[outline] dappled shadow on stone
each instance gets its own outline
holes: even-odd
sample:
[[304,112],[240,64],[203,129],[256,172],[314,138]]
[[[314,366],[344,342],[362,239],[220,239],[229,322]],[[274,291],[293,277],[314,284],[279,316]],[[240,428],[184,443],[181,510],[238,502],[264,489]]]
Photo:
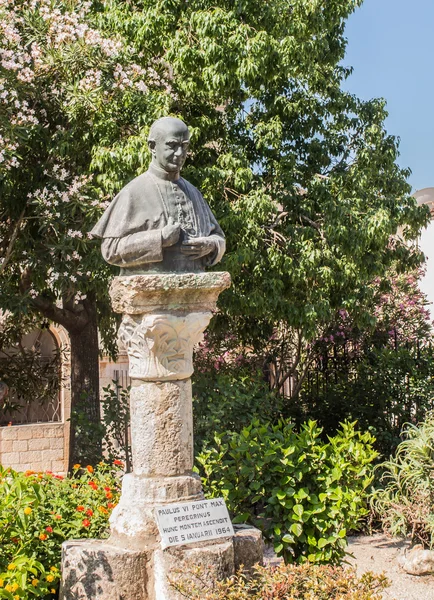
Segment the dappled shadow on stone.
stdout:
[[[148,557],[146,552],[127,550],[114,546],[106,542],[95,540],[68,541],[63,545],[62,566],[62,582],[60,596],[60,600],[143,600],[147,598],[147,567]],[[130,576],[134,572],[134,579]]]

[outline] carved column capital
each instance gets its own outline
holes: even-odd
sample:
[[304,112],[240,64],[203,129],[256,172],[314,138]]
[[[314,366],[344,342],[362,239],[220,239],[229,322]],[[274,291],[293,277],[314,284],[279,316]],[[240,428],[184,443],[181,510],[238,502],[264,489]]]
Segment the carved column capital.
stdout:
[[124,315],[119,331],[119,339],[126,349],[129,357],[129,373],[131,378],[152,381],[179,380],[189,378],[193,372],[193,364],[192,359],[193,347],[202,340],[204,331],[209,323],[212,316],[211,311],[201,313],[191,313],[187,315],[177,315],[169,313],[161,313],[153,315]]
[[220,293],[230,285],[229,273],[216,273],[148,274],[118,277],[114,279],[110,290],[114,311],[123,313],[123,319],[119,331],[119,339],[126,349],[129,357],[131,378],[148,381],[157,381],[180,380],[189,378],[193,372],[192,354],[194,346],[199,343],[216,307],[217,299]]

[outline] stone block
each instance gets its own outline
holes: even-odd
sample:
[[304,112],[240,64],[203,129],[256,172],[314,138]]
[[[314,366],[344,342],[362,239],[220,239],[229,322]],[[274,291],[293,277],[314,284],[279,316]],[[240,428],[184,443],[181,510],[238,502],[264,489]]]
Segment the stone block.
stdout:
[[148,578],[148,565],[150,561],[149,552],[125,550],[111,545],[106,542],[97,540],[66,541],[62,547],[62,576],[60,596],[60,600],[148,600]]
[[14,440],[18,439],[18,427],[16,426],[14,427],[3,427],[0,429],[1,435],[2,440]]
[[232,540],[223,540],[212,542],[207,542],[193,546],[173,547],[165,550],[157,549],[154,553],[153,567],[154,575],[154,595],[151,600],[182,600],[185,596],[176,592],[171,583],[182,581],[184,585],[189,583],[190,579],[189,573],[197,566],[204,567],[200,579],[206,584],[211,584],[215,577],[219,579],[225,579],[234,574],[234,549]]
[[42,423],[41,426],[33,430],[33,435],[32,433],[31,439],[38,439],[45,438],[46,436],[46,432],[44,427]]
[[65,462],[64,460],[58,460],[56,461],[52,461],[51,466],[51,470],[52,472],[57,474],[61,474],[65,473],[66,469]]
[[[41,451],[29,451],[24,454],[25,455],[21,454],[23,461],[29,462],[32,465],[36,463],[40,463],[43,462],[43,452]],[[31,468],[35,470],[33,466]]]
[[20,456],[18,452],[13,452],[9,453],[4,453],[2,456],[2,462],[3,466],[8,467],[15,468],[11,466],[14,465],[19,465],[20,463]]
[[235,536],[233,537],[235,570],[238,571],[242,566],[245,573],[252,573],[254,564],[263,564],[264,545],[261,531],[249,525],[234,525]]
[[62,440],[65,436],[65,427],[62,423],[61,425],[57,425],[51,429],[51,437],[62,438]]
[[22,425],[24,426],[17,426],[17,439],[22,441],[32,439],[34,430],[36,429],[35,427],[26,425]]
[[28,444],[27,440],[14,440],[13,443],[13,451],[16,452],[27,452],[28,448]]
[[8,452],[12,452],[13,450],[13,440],[1,440],[0,443],[0,455]]
[[36,439],[32,439],[28,441],[28,449],[34,451],[39,450],[45,450],[50,448],[50,444],[51,440],[44,438],[38,438]]
[[48,440],[45,440],[49,442],[49,446],[51,449],[62,450],[64,449],[64,442],[63,438],[57,437],[53,437]]
[[61,459],[63,455],[63,451],[56,449],[58,450],[48,449],[50,450],[45,450],[41,451],[41,460],[46,463],[53,461],[55,461]]

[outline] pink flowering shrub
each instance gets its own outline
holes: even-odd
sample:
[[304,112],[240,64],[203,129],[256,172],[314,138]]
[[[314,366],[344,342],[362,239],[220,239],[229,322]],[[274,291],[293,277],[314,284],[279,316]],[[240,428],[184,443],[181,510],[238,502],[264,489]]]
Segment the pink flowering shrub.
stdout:
[[[108,204],[112,190],[108,190],[91,174],[93,155],[101,141],[119,140],[119,128],[131,115],[124,107],[155,105],[155,92],[165,91],[169,100],[171,92],[164,65],[136,49],[117,30],[103,32],[98,14],[93,3],[80,0],[65,3],[61,0],[0,0],[0,173],[0,180],[5,192],[0,203],[0,210],[8,216],[0,222],[0,234],[9,244],[7,251],[0,254],[0,266],[10,281],[18,279],[31,300],[41,301],[41,295],[78,304],[86,299],[90,289],[95,290],[104,278],[104,267],[95,272],[96,260],[95,247],[86,234]],[[143,152],[146,145],[144,138],[140,137]],[[19,175],[24,168],[26,173],[24,178]]]

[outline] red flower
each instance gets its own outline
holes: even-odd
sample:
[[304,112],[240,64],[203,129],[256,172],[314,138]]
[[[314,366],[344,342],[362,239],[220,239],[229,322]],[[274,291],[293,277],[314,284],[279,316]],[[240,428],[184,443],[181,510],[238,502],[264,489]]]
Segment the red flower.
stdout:
[[115,505],[111,502],[110,501],[107,505],[109,509],[113,509]]
[[84,519],[82,522],[83,526],[85,527],[89,527],[91,523],[89,519]]
[[52,533],[53,532],[53,528],[50,526],[48,526],[45,528],[48,533]]
[[93,516],[93,511],[92,509],[88,509],[86,512],[86,515],[90,517]]
[[124,463],[120,460],[116,459],[113,464],[116,466],[124,467]]
[[76,507],[76,509],[79,513],[80,512],[84,511],[84,506],[80,505]]
[[104,490],[107,492],[111,491],[111,488],[109,487],[104,487]]
[[97,490],[98,488],[97,484],[94,482],[92,481],[87,484],[91,487],[93,488],[91,489]]

